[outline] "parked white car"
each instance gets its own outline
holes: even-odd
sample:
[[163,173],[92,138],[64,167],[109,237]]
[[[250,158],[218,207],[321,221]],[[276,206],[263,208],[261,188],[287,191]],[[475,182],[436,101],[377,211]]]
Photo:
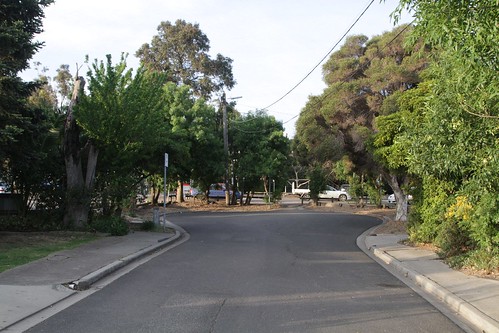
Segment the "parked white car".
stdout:
[[319,198],[322,199],[329,199],[343,201],[350,200],[352,199],[348,192],[347,192],[343,189],[339,190],[327,185],[326,190],[319,193]]
[[[390,194],[387,199],[387,200],[389,204],[393,204],[397,202],[396,201],[395,194]],[[407,200],[409,201],[413,199],[412,195],[408,194],[410,195],[407,195]]]
[[[326,190],[323,191],[319,193],[319,199],[328,199],[342,201],[351,200],[351,198],[350,194],[343,189],[339,190],[331,186],[327,185],[326,186]],[[304,197],[309,197],[310,190],[307,190],[307,192],[301,195]]]

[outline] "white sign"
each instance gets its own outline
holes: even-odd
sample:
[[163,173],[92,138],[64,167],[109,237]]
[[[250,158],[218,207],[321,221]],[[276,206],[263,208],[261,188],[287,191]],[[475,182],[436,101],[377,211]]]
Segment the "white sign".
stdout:
[[168,153],[165,153],[165,167],[168,167]]

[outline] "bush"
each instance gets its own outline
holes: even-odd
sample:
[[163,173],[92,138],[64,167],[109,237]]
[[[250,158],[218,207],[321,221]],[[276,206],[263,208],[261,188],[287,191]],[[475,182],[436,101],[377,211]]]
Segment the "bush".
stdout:
[[18,215],[8,215],[0,216],[0,231],[13,231],[17,232],[34,231],[51,231],[67,229],[63,225],[63,214],[62,210],[46,210],[42,211],[29,211],[26,216]]
[[150,231],[154,230],[156,226],[153,221],[144,221],[141,225],[141,230],[146,231]]
[[422,194],[422,200],[412,207],[411,218],[409,222],[409,232],[410,240],[414,242],[425,243],[434,243],[442,227],[447,209],[450,205],[450,194],[452,190],[452,185],[448,182],[443,181],[435,178],[428,177],[423,179]]
[[89,224],[89,227],[94,230],[99,232],[108,233],[114,236],[122,236],[128,234],[129,230],[128,223],[120,217],[116,216],[107,217],[109,216],[102,216],[97,218]]
[[499,249],[494,249],[490,252],[480,250],[475,250],[456,256],[447,259],[446,261],[451,267],[458,268],[468,267],[477,270],[483,270],[489,272],[497,272],[499,268]]

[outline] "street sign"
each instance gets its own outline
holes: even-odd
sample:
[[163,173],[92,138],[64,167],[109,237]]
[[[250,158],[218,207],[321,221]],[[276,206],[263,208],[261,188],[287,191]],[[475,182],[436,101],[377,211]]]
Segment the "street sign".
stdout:
[[165,167],[168,167],[168,153],[165,153]]

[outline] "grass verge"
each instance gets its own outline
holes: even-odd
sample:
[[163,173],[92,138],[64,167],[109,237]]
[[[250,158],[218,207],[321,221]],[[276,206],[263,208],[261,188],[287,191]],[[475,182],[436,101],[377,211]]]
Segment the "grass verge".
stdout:
[[58,232],[0,232],[0,273],[13,268],[36,260],[58,251],[74,248],[97,239],[101,237],[93,233],[77,232],[63,231],[65,232],[56,231]]

